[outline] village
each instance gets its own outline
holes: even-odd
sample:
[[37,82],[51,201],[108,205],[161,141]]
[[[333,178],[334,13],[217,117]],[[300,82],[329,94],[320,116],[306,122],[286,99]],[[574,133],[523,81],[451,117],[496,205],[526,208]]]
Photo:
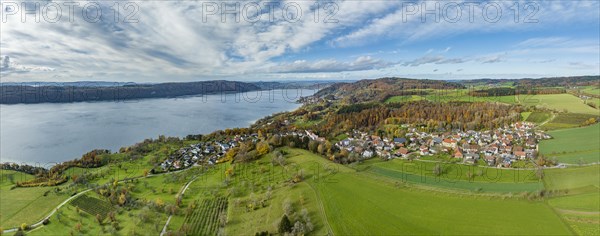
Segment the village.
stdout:
[[[469,164],[482,163],[494,167],[512,167],[514,162],[533,160],[537,155],[539,140],[548,139],[552,137],[541,130],[534,130],[535,124],[526,122],[519,122],[498,129],[485,131],[465,131],[455,130],[451,132],[436,133],[418,132],[417,128],[404,125],[408,132],[404,137],[387,138],[355,130],[346,134],[347,138],[335,143],[335,147],[341,150],[345,150],[363,160],[377,157],[385,159],[401,158],[406,159],[415,159],[433,156],[451,156],[455,161]],[[184,169],[199,164],[214,165],[219,163],[229,149],[238,146],[242,142],[250,140],[255,143],[260,140],[257,133],[246,135],[236,135],[225,140],[206,142],[201,142],[181,148],[160,164],[161,171]],[[282,132],[279,136],[293,136],[301,138],[306,137],[313,141],[324,143],[326,139],[308,130]]]
[[385,159],[400,158],[411,159],[442,154],[449,155],[459,161],[469,164],[474,164],[481,160],[490,166],[503,167],[511,167],[514,162],[520,160],[532,160],[537,156],[538,142],[544,139],[548,139],[552,137],[541,130],[534,130],[534,123],[518,122],[506,127],[485,131],[462,131],[456,130],[452,132],[434,133],[418,132],[416,128],[409,126],[405,137],[387,138],[358,131],[354,131],[347,136],[349,137],[334,144],[339,148],[360,154],[365,159],[377,156]]

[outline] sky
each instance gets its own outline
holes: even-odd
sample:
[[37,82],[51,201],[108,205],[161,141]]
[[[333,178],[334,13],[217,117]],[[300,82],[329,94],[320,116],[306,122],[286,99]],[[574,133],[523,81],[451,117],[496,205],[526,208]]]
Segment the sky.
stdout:
[[2,0],[1,4],[0,41],[0,82],[27,82],[36,81],[57,82],[80,81],[157,82],[214,80],[219,79],[247,81],[299,80],[349,80],[394,77],[438,79],[512,78],[587,75],[600,75],[600,10],[599,1],[386,1],[216,1],[90,1],[41,1],[29,2]]

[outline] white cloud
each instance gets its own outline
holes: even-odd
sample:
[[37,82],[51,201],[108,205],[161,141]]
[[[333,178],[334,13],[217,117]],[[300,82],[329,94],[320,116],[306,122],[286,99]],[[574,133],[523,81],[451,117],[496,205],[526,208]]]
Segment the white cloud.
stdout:
[[[413,3],[407,2],[401,7],[390,13],[377,18],[360,28],[332,40],[336,45],[345,46],[363,45],[380,38],[394,38],[406,43],[438,37],[444,37],[469,32],[495,32],[499,31],[512,32],[524,32],[543,27],[552,27],[567,22],[572,23],[582,21],[592,21],[599,18],[598,11],[588,10],[600,8],[599,2],[593,1],[574,1],[518,2],[520,11],[517,16],[518,22],[515,22],[514,1],[493,1],[484,3],[471,1],[420,1]],[[444,11],[446,5],[450,8],[459,4],[461,12],[460,17],[453,21],[452,10]],[[437,9],[437,19],[432,15],[422,14],[425,7],[430,10]],[[501,9],[502,14],[495,22],[495,9]],[[525,11],[526,4],[531,4],[538,7],[535,13],[533,7],[527,8],[530,10]],[[538,21],[535,23],[526,23],[534,20]],[[484,16],[487,8],[488,16]]]
[[467,61],[467,59],[461,58],[447,58],[443,56],[439,55],[435,56],[431,56],[427,55],[410,61],[405,62],[401,65],[407,66],[411,66],[413,67],[422,65],[427,64],[456,64],[463,63]]
[[0,73],[4,75],[7,75],[13,73],[18,73],[39,72],[45,72],[54,71],[54,68],[47,67],[43,66],[25,65],[21,65],[17,63],[16,63],[8,56],[0,56]]
[[369,56],[362,56],[351,62],[341,62],[334,59],[322,60],[311,62],[304,60],[298,60],[291,63],[284,63],[274,66],[269,69],[270,72],[285,73],[303,73],[326,72],[358,71],[380,69],[393,65],[395,63],[386,62],[379,59],[375,59]]
[[[43,80],[85,80],[89,79],[135,81],[196,80],[242,75],[258,74],[257,78],[267,73],[324,73],[328,72],[377,70],[397,64],[394,57],[407,58],[405,43],[470,32],[521,32],[566,21],[573,22],[598,18],[597,12],[582,9],[598,8],[598,3],[593,1],[573,2],[552,1],[540,3],[542,7],[539,13],[540,24],[514,24],[511,17],[507,16],[497,23],[482,22],[480,17],[473,23],[463,20],[457,23],[422,23],[419,14],[409,16],[403,22],[402,1],[369,1],[335,0],[339,10],[334,16],[338,23],[324,23],[325,12],[321,5],[319,19],[315,22],[315,1],[282,1],[276,9],[273,22],[269,20],[270,13],[265,11],[255,15],[261,19],[255,23],[245,21],[235,22],[232,14],[223,22],[220,14],[203,17],[203,2],[191,1],[145,1],[135,2],[139,8],[135,15],[139,19],[137,23],[122,23],[129,11],[123,11],[124,3],[120,2],[121,13],[119,22],[114,22],[111,8],[115,2],[94,2],[102,6],[103,20],[96,23],[87,23],[81,13],[81,7],[89,2],[79,2],[73,22],[69,22],[63,6],[63,16],[59,22],[51,23],[42,19],[40,23],[31,22],[33,18],[22,24],[20,15],[7,15],[7,23],[0,23],[0,48],[2,58],[1,71],[3,79],[24,80],[30,79]],[[583,53],[598,52],[597,41],[591,40],[586,41],[557,36],[546,38],[533,38],[518,45],[507,55],[499,54],[452,57],[450,54],[461,52],[456,48],[435,45],[426,47],[432,49],[424,57],[404,60],[402,65],[414,67],[425,64],[454,64],[468,62],[506,62],[518,55],[558,53]],[[377,53],[382,59],[365,56],[351,60],[339,55],[309,55],[307,60],[297,60],[302,57],[286,57],[295,54],[319,54],[321,48],[344,51],[346,47],[366,44],[394,38],[395,52],[393,57],[387,52]],[[297,4],[302,10],[302,18],[296,22],[285,21],[281,9],[287,3]],[[350,52],[354,55],[368,55],[362,52]],[[255,2],[263,7],[267,0]],[[43,5],[63,2],[39,2]],[[37,72],[34,79],[28,72]],[[242,7],[249,2],[241,1]]]

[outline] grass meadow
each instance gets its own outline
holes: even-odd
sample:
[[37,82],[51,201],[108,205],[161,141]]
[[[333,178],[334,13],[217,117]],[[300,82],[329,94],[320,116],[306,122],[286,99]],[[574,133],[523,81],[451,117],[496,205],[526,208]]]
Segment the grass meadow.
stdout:
[[544,154],[546,157],[555,158],[560,162],[565,163],[577,164],[584,163],[596,163],[600,162],[600,124],[595,124],[595,125],[578,128],[566,129],[551,131],[548,133],[554,138],[549,140],[543,140],[539,145],[540,153]]

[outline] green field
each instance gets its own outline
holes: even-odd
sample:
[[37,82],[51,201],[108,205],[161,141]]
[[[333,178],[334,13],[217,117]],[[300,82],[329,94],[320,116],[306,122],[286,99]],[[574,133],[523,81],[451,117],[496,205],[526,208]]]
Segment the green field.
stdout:
[[[597,207],[599,165],[545,170],[544,181],[539,181],[533,170],[510,170],[471,166],[453,163],[442,163],[443,174],[438,177],[431,172],[437,163],[432,161],[410,161],[400,160],[384,161],[373,159],[349,166],[336,164],[321,156],[301,149],[281,148],[287,163],[283,166],[271,164],[272,153],[252,162],[231,164],[225,163],[209,169],[192,168],[182,172],[159,175],[119,183],[118,186],[125,188],[139,203],[133,206],[121,207],[108,207],[106,198],[91,191],[64,206],[50,218],[50,224],[27,232],[32,235],[77,234],[96,235],[100,234],[141,235],[158,235],[170,214],[152,206],[174,205],[183,185],[194,179],[181,199],[181,204],[166,230],[172,233],[245,235],[266,231],[277,234],[277,225],[284,213],[290,211],[289,219],[303,223],[308,217],[312,230],[309,235],[324,235],[331,233],[339,235],[358,234],[385,235],[398,233],[413,234],[527,234],[559,235],[593,233],[596,225],[593,217],[579,211],[594,211]],[[46,213],[39,213],[38,220],[71,193],[25,200],[33,207],[16,206],[13,210],[5,211],[5,203],[15,204],[14,196],[5,199],[4,189],[10,188],[8,175],[15,172],[4,172],[2,182],[2,213],[26,209],[28,216],[46,205]],[[93,169],[72,169],[70,173],[84,176],[95,173],[94,182],[104,182],[116,174],[123,174],[113,170],[117,165]],[[526,197],[545,189],[569,190],[568,195],[539,200],[530,200]],[[94,214],[104,214],[112,209],[116,211],[117,227],[106,218],[99,224]],[[36,187],[10,190],[25,191],[52,189]],[[144,161],[138,161],[127,165],[144,167]],[[2,227],[16,226],[23,222],[14,221],[6,226]],[[10,219],[27,219],[24,215]],[[224,175],[231,168],[233,175]],[[298,176],[302,176],[298,182],[292,182]],[[136,175],[140,171],[127,170]]]
[[473,102],[498,102],[510,104],[514,104],[518,102],[515,96],[500,96],[480,97],[476,97],[469,95],[469,89],[456,89],[454,90],[435,90],[425,96],[426,100],[437,102],[462,101]]
[[550,158],[556,158],[559,162],[575,164],[584,163],[596,163],[600,162],[600,124],[578,128],[550,131],[549,134],[554,138],[549,140],[543,140],[539,145],[540,152]]
[[550,113],[546,112],[533,112],[524,120],[530,122],[538,123],[538,124],[546,121],[552,117],[552,116]]
[[593,166],[579,167],[572,167],[561,169],[551,169],[545,170],[545,175],[544,180],[546,189],[552,190],[556,189],[567,190],[575,190],[585,188],[597,189],[600,184],[600,165],[591,165]]
[[[450,163],[439,163],[444,172],[438,176],[434,175],[433,171],[437,163],[428,161],[415,161],[409,162],[405,160],[395,159],[390,161],[371,164],[365,169],[369,172],[378,175],[394,179],[394,180],[409,183],[415,185],[421,185],[442,188],[457,189],[478,192],[497,192],[504,193],[529,192],[543,189],[543,184],[536,176],[534,170],[512,170],[481,167]],[[471,178],[468,177],[471,172]]]
[[598,119],[598,116],[588,114],[574,113],[559,113],[554,116],[554,118],[543,125],[539,127],[544,130],[553,130],[573,128],[581,126],[585,122],[592,118]]
[[406,95],[402,96],[394,96],[389,98],[384,102],[387,103],[396,103],[412,101],[417,101],[424,100],[426,99],[422,96],[414,95]]
[[33,178],[30,174],[8,170],[1,170],[0,193],[0,227],[5,229],[19,226],[23,223],[31,223],[42,219],[56,206],[69,197],[69,193],[66,189],[56,194],[54,187],[44,187],[18,188],[10,189],[15,184],[12,182],[29,180]]
[[594,191],[578,195],[559,197],[548,200],[549,205],[555,208],[556,210],[577,234],[582,235],[596,235],[600,234],[600,194],[597,189]]
[[[100,225],[95,216],[81,211],[78,213],[76,207],[70,204],[66,204],[55,214],[50,219],[50,224],[35,229],[27,233],[29,235],[67,235],[71,234],[78,235],[158,235],[166,221],[167,215],[157,212],[146,207],[142,208],[116,209],[116,224],[112,222],[106,217]],[[86,193],[95,198],[100,197],[93,193]]]
[[[474,234],[525,234],[560,235],[569,234],[569,229],[553,212],[547,205],[539,202],[530,202],[519,200],[449,194],[411,189],[398,188],[384,182],[369,178],[362,174],[350,173],[340,173],[338,182],[330,183],[320,183],[317,188],[323,199],[329,222],[335,222],[332,226],[334,233],[342,235],[356,234],[361,235],[389,235],[401,232],[405,234],[455,234],[459,235]],[[500,218],[503,223],[495,224]]]
[[569,94],[552,94],[548,95],[519,95],[515,96],[517,100],[520,104],[532,106],[537,106],[555,110],[560,111],[565,111],[573,113],[578,113],[594,115],[599,115],[600,111],[589,106],[583,103],[581,99],[573,95]]
[[568,196],[559,197],[551,199],[548,201],[550,205],[556,208],[561,209],[573,210],[595,212],[600,212],[600,192],[592,192],[590,193],[582,194],[578,195]]
[[587,86],[580,91],[587,94],[595,95],[596,96],[600,96],[600,88],[597,86]]

